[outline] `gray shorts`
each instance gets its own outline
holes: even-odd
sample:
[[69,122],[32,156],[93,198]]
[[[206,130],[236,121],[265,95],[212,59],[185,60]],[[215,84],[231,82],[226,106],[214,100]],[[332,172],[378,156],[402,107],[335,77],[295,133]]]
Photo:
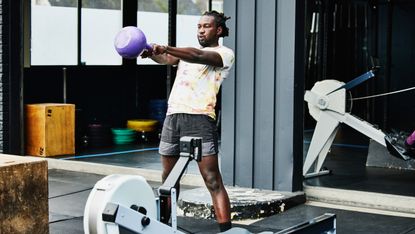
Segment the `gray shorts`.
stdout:
[[178,114],[167,115],[163,125],[159,149],[159,153],[164,156],[178,156],[180,152],[179,146],[180,138],[186,136],[202,137],[202,155],[205,156],[210,155],[214,155],[218,154],[218,134],[217,130],[216,121],[207,115],[185,114]]

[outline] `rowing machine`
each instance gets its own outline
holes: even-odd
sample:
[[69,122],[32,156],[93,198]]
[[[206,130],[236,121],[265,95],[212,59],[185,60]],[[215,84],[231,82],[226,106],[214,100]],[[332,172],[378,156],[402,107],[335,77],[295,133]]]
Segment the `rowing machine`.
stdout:
[[[334,140],[340,123],[346,124],[389,149],[395,157],[405,160],[410,159],[404,153],[390,144],[390,138],[383,132],[371,124],[347,112],[346,111],[346,90],[347,90],[373,77],[374,73],[370,71],[354,79],[346,84],[336,80],[325,80],[316,82],[312,89],[305,92],[304,99],[308,104],[309,113],[317,122],[307,154],[303,166],[303,177],[308,178],[328,174],[330,172],[326,170],[321,170],[323,163]],[[311,168],[314,164],[314,169]]]
[[[84,230],[86,234],[104,234],[109,233],[113,234],[129,232],[138,233],[182,233],[177,228],[176,199],[176,191],[174,187],[180,179],[188,164],[192,160],[201,161],[202,157],[202,139],[198,137],[182,137],[180,140],[180,157],[166,180],[161,187],[157,190],[159,196],[155,196],[151,187],[142,176],[134,175],[109,175],[97,182],[89,195],[84,212]],[[171,225],[168,225],[170,213],[168,204],[171,200]]]

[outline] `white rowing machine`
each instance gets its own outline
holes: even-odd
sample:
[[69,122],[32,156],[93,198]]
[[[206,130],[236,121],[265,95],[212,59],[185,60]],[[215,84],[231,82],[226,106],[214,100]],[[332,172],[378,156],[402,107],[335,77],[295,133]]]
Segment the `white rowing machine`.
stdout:
[[[200,161],[202,156],[201,149],[202,139],[198,137],[182,137],[180,140],[180,157],[164,183],[157,191],[158,195],[155,195],[153,190],[144,177],[137,175],[109,175],[97,182],[88,197],[84,212],[84,232],[87,234],[105,234],[134,233],[184,233],[177,230],[176,197],[176,192],[175,187],[191,159],[192,160]],[[170,199],[171,203],[171,210],[168,205]],[[168,224],[171,215],[171,225]]]
[[303,166],[303,177],[308,178],[327,174],[331,173],[327,170],[321,170],[323,163],[334,140],[340,123],[346,124],[387,148],[395,156],[407,161],[409,157],[403,154],[402,151],[390,143],[390,139],[380,130],[371,124],[355,116],[350,113],[346,112],[346,90],[349,89],[374,76],[373,72],[370,71],[364,74],[345,84],[345,83],[335,80],[324,80],[315,83],[311,90],[305,92],[304,99],[308,104],[309,113],[317,122]]

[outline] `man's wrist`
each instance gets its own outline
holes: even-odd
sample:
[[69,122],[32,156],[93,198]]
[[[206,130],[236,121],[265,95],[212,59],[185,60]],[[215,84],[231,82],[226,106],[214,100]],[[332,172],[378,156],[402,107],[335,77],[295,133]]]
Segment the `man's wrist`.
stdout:
[[163,47],[163,54],[167,54],[169,47],[168,45],[164,46]]

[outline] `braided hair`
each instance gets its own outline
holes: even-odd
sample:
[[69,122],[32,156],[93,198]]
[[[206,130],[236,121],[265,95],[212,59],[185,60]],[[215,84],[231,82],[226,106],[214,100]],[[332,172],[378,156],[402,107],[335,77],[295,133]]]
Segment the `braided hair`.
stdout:
[[229,29],[226,25],[226,21],[231,18],[226,16],[225,17],[224,13],[220,13],[214,10],[210,11],[207,11],[203,13],[203,16],[213,16],[214,18],[215,23],[217,27],[222,27],[222,31],[221,35],[218,36],[220,37],[225,37],[229,35]]

